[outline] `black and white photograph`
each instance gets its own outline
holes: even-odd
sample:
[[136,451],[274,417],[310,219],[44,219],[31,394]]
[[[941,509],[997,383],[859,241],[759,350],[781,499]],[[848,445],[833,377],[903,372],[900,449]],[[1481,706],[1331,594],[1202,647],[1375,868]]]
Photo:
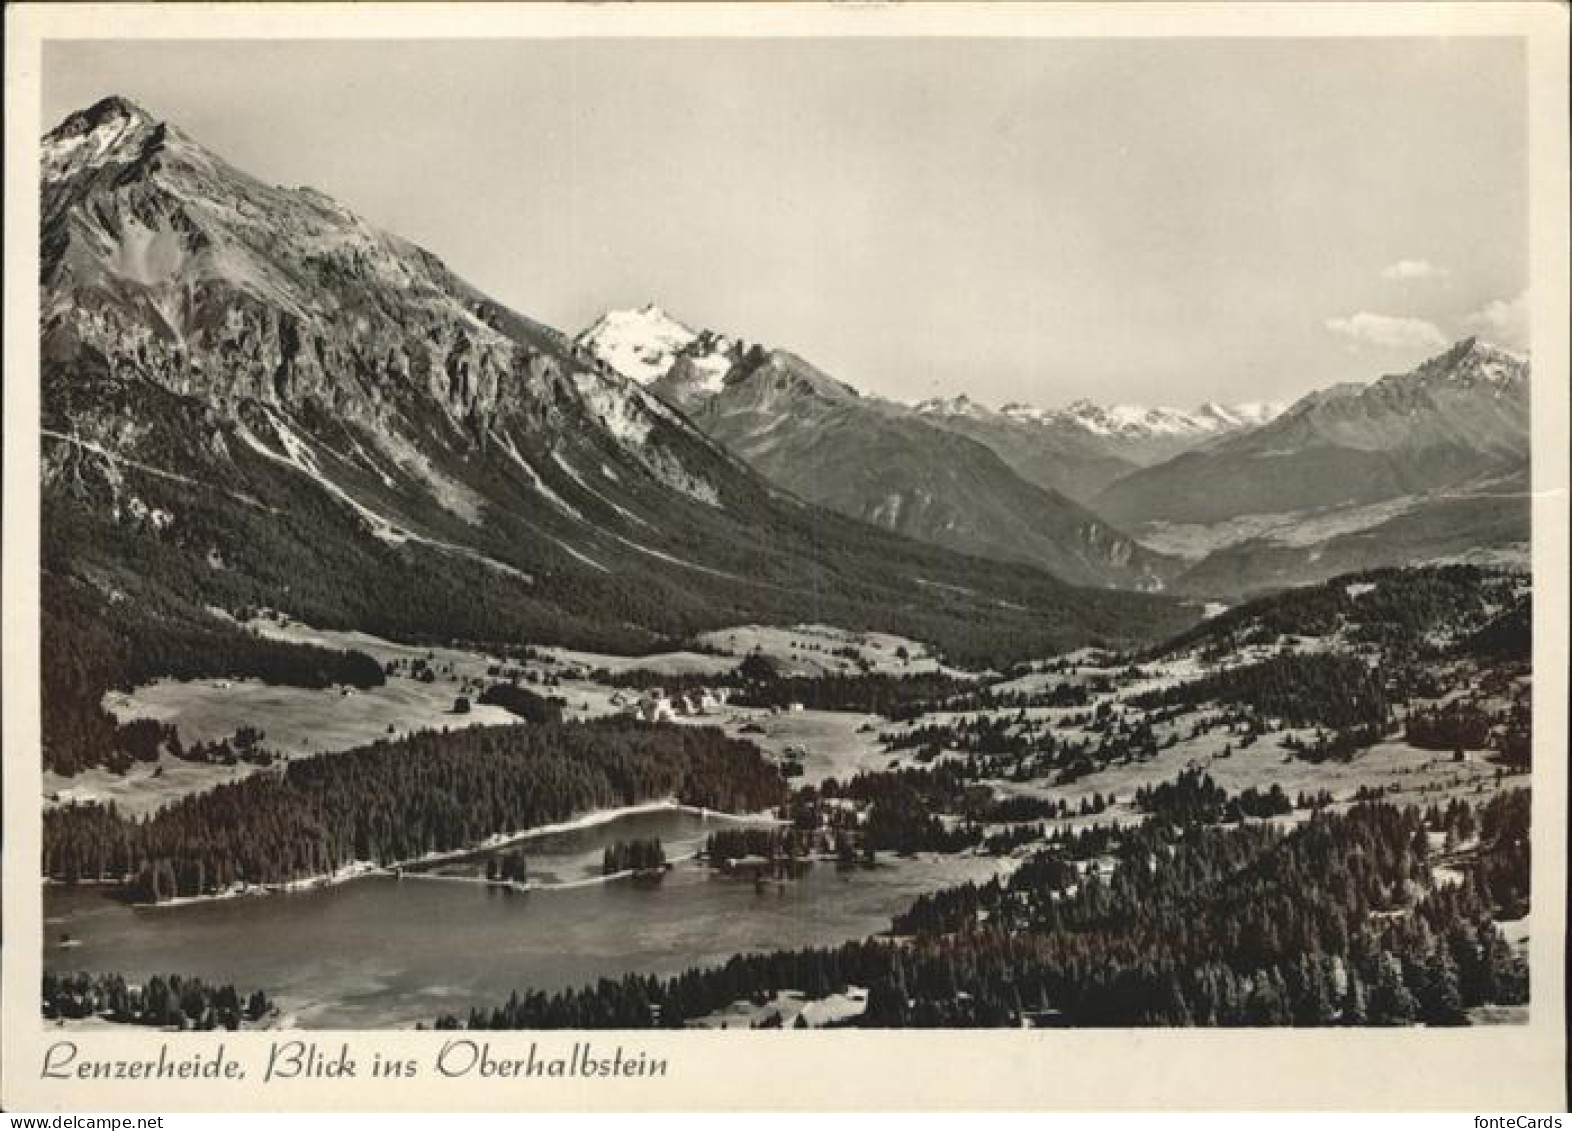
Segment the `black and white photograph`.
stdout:
[[1535,673],[1535,601],[1564,600],[1564,529],[1565,487],[1534,442],[1566,396],[1567,372],[1542,368],[1536,294],[1529,39],[1521,35],[685,36],[118,38],[44,39],[36,82],[36,373],[7,366],[6,383],[36,385],[33,420],[6,411],[6,433],[35,429],[37,746],[5,749],[8,796],[37,810],[31,889],[41,921],[26,1009],[60,1058],[107,1033],[177,1050],[172,1034],[258,1034],[314,1057],[323,1031],[427,1033],[442,1057],[508,1055],[518,1076],[664,1076],[641,1033],[827,1031],[1406,1029],[1416,1051],[1439,1030],[1519,1028],[1561,1012],[1561,893],[1536,887],[1534,850],[1564,854],[1564,729],[1547,735],[1535,704],[1565,693],[1565,665]]

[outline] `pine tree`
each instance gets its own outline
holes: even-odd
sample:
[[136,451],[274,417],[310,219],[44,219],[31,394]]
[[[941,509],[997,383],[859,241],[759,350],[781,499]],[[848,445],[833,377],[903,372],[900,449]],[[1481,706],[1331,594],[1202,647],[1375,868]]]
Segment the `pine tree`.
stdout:
[[1448,947],[1438,944],[1431,952],[1425,966],[1420,996],[1420,1018],[1426,1025],[1443,1026],[1455,1026],[1467,1024],[1467,1017],[1463,1010],[1457,970]]
[[1369,1023],[1376,1025],[1399,1026],[1413,1024],[1417,1017],[1418,1006],[1404,979],[1402,965],[1392,953],[1383,953],[1378,957],[1375,983],[1370,994],[1368,1009]]

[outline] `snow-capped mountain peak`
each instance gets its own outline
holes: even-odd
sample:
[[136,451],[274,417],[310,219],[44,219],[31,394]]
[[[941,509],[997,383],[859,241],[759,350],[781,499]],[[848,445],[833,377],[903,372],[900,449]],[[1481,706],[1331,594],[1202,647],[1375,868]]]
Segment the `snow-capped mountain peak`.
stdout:
[[1216,402],[1206,402],[1195,411],[1194,416],[1200,419],[1214,420],[1226,428],[1252,427],[1267,423],[1282,413],[1287,406],[1282,402],[1243,402],[1232,404],[1220,404]]
[[[1399,404],[1404,414],[1422,402],[1428,406],[1450,399],[1466,405],[1473,398],[1526,398],[1531,366],[1529,357],[1471,336],[1460,341],[1408,372],[1385,375],[1371,382],[1344,382],[1310,392],[1298,400],[1283,415],[1284,421],[1304,419],[1335,406],[1341,415],[1341,427],[1367,410],[1385,412]],[[1467,424],[1466,414],[1457,421],[1460,427]]]
[[1258,425],[1270,420],[1282,411],[1283,405],[1259,403],[1229,405],[1207,402],[1193,411],[1164,406],[1152,407],[1129,405],[1100,406],[1080,399],[1063,410],[1064,417],[1091,432],[1105,435],[1116,434],[1128,436],[1201,436]]
[[1044,410],[1035,406],[1021,402],[1009,402],[1001,406],[999,414],[1015,419],[1029,421],[1041,421],[1049,414]]
[[935,417],[986,419],[996,415],[1021,424],[1074,429],[1097,436],[1130,438],[1153,437],[1204,437],[1215,433],[1256,426],[1274,418],[1283,411],[1284,405],[1258,402],[1230,405],[1209,402],[1193,410],[1121,404],[1106,406],[1081,398],[1059,409],[1046,409],[1019,402],[1006,403],[995,413],[962,395],[926,400],[917,406],[917,411]]
[[964,393],[949,397],[938,397],[925,400],[915,405],[915,411],[921,414],[953,417],[962,416],[980,418],[992,415],[989,410],[973,401]]
[[699,339],[699,333],[670,315],[654,302],[637,309],[607,311],[590,327],[577,337],[577,344],[624,376],[643,384],[657,380],[669,371],[679,355]]
[[42,175],[46,182],[60,180],[116,159],[123,159],[135,148],[141,148],[160,127],[153,117],[140,107],[121,96],[109,96],[67,118],[42,139]]

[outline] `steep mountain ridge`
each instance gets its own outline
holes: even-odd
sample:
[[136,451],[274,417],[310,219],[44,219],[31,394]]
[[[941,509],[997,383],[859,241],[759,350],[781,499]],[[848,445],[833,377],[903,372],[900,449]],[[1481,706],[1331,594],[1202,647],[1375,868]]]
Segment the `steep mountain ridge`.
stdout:
[[1308,394],[1267,425],[1213,442],[1121,479],[1098,495],[1093,505],[1117,515],[1147,543],[1195,562],[1175,582],[1176,589],[1201,594],[1235,595],[1320,581],[1336,574],[1375,567],[1443,561],[1523,564],[1530,539],[1530,363],[1524,357],[1470,337],[1405,373],[1385,376],[1369,384],[1343,383]]
[[[1120,477],[1217,438],[1267,422],[1282,411],[1283,405],[1263,402],[1229,405],[1208,402],[1193,410],[1125,405],[1101,406],[1084,399],[1054,410],[1014,402],[993,410],[960,393],[909,405],[864,396],[861,404],[890,416],[907,415],[985,445],[1025,481],[1083,503]],[[610,310],[575,338],[576,345],[614,370],[657,391],[662,398],[686,411],[692,412],[726,390],[726,377],[750,349],[745,342],[717,331],[694,329],[652,302],[636,310]]]
[[701,429],[775,483],[814,503],[923,541],[1001,560],[1030,562],[1076,583],[1159,589],[1176,564],[1150,552],[1061,493],[1026,482],[985,445],[934,423],[908,406],[865,395],[785,350],[745,345],[732,336],[690,329],[651,305],[638,311],[608,313],[575,340],[606,364],[647,382],[647,388],[689,416]]
[[1217,522],[1243,515],[1281,513],[1309,508],[1368,503],[1462,484],[1481,477],[1508,474],[1527,462],[1529,428],[1529,364],[1526,359],[1470,337],[1405,374],[1388,375],[1368,385],[1343,384],[1309,394],[1267,424],[1122,478],[1095,497],[1094,506],[1118,522]]

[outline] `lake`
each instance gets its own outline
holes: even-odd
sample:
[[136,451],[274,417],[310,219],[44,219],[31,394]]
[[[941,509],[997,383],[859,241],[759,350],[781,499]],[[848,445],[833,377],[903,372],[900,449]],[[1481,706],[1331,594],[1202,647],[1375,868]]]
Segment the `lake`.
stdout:
[[[46,969],[119,972],[134,980],[157,974],[179,973],[232,984],[243,993],[262,988],[305,1028],[405,1027],[503,1002],[513,989],[557,989],[632,972],[671,974],[693,965],[717,963],[738,952],[833,944],[887,930],[890,918],[925,891],[994,874],[997,860],[924,856],[907,860],[884,856],[874,869],[842,871],[820,862],[794,883],[757,890],[750,880],[724,876],[690,862],[676,865],[659,883],[629,879],[526,892],[450,878],[371,876],[340,885],[294,894],[236,898],[174,907],[131,907],[107,898],[100,889],[47,887],[45,891]],[[635,813],[606,823],[518,842],[535,878],[572,881],[597,872],[602,848],[618,839],[659,836],[671,857],[693,851],[707,833],[736,820],[681,811]],[[81,942],[65,949],[52,942],[64,930]]]

